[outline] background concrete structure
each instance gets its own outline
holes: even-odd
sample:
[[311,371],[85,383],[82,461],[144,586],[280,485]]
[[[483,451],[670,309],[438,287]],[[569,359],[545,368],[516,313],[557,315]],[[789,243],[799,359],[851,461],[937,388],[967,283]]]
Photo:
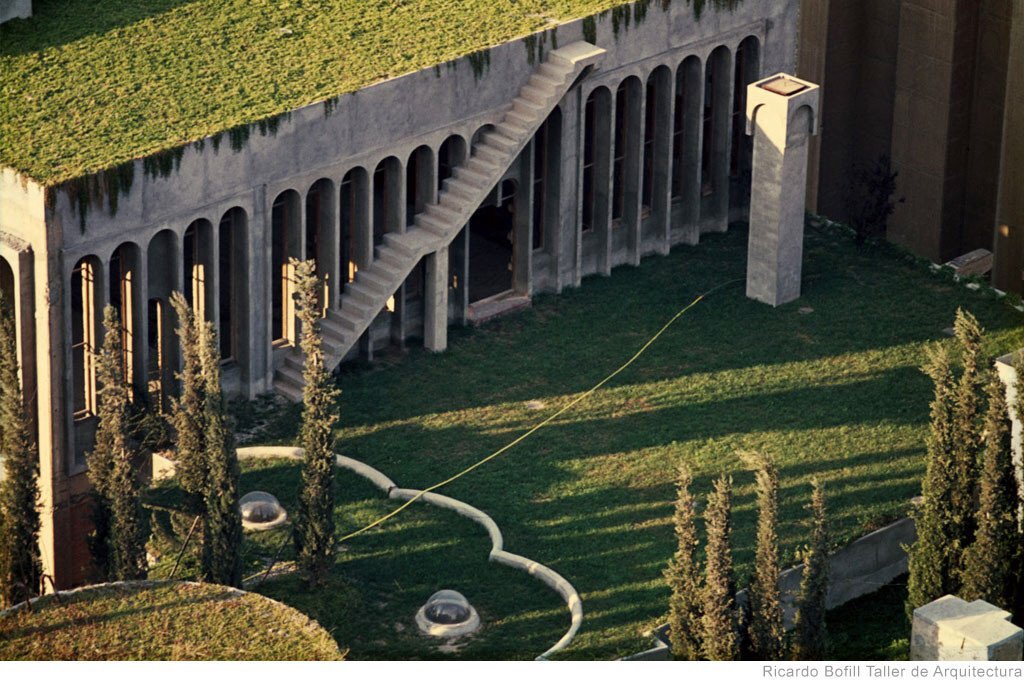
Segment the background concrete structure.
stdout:
[[0,0],[0,23],[15,19],[25,19],[32,16],[32,0]]
[[819,88],[814,84],[783,74],[778,74],[747,86],[746,132],[754,138],[746,296],[773,306],[778,306],[800,298],[801,285],[807,168],[808,140],[817,130]]
[[[219,329],[226,391],[248,397],[270,391],[292,352],[296,337],[288,258],[314,258],[325,281],[325,327],[342,333],[351,311],[371,320],[344,356],[370,358],[385,345],[415,343],[441,351],[449,324],[463,324],[479,308],[579,285],[583,277],[666,252],[676,243],[696,244],[703,232],[721,231],[746,212],[751,148],[742,133],[746,86],[763,74],[795,69],[799,0],[747,0],[730,11],[705,11],[698,21],[687,4],[651,5],[644,20],[621,26],[607,15],[564,24],[525,40],[514,40],[445,66],[424,69],[257,124],[131,164],[132,183],[113,211],[107,201],[83,215],[73,191],[48,189],[7,170],[0,170],[0,230],[3,234],[0,284],[17,292],[26,394],[33,402],[42,460],[44,564],[61,587],[87,579],[88,485],[85,457],[94,437],[96,387],[91,358],[101,337],[100,312],[107,302],[118,308],[126,325],[127,376],[139,400],[163,409],[174,392],[178,353],[168,295],[181,289],[198,313]],[[605,51],[600,63],[577,73],[557,98],[543,104],[544,119],[476,202],[467,225],[444,247],[415,249],[440,198],[497,153],[518,147],[513,114],[534,108],[556,42],[564,47],[583,40]],[[374,265],[397,264],[389,252],[411,268],[380,308],[358,294],[374,290]],[[107,186],[105,175],[85,179]]]
[[[1020,158],[1021,49],[1024,15],[1020,3],[1008,0],[802,0],[798,75],[823,85],[821,140],[812,144],[807,206],[834,219],[845,219],[852,172],[888,155],[898,173],[897,197],[905,198],[890,221],[888,238],[933,261],[944,262],[979,247],[992,251],[998,225],[1017,225],[1018,216],[996,223],[998,187],[1024,174],[1024,159]],[[1003,247],[1004,259],[993,280],[999,288],[1021,292],[1021,254],[1015,233]],[[1004,125],[1011,116],[1019,124],[1005,129]],[[1013,212],[1012,203],[1003,212]]]
[[910,661],[1021,661],[1024,650],[1024,631],[1010,622],[1010,613],[981,600],[966,602],[952,595],[948,595],[914,610],[910,650]]

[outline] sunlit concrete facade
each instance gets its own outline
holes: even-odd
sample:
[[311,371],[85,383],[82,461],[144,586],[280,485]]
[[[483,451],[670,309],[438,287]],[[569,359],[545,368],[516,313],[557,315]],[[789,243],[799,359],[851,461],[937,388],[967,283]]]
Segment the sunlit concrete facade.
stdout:
[[[179,354],[168,296],[180,290],[219,331],[226,390],[247,398],[271,391],[297,336],[288,258],[314,258],[324,283],[325,326],[360,300],[350,294],[366,284],[359,276],[397,236],[415,233],[426,208],[467,173],[463,166],[484,139],[500,145],[513,99],[536,74],[542,76],[556,36],[546,33],[540,54],[522,39],[491,48],[489,66],[476,73],[467,60],[402,76],[335,99],[299,109],[270,126],[254,126],[244,144],[229,144],[229,136],[186,147],[168,173],[148,172],[143,161],[136,162],[130,191],[120,196],[114,213],[105,201],[82,216],[68,192],[45,190],[7,170],[0,173],[0,284],[15,303],[24,386],[41,445],[44,569],[63,587],[87,580],[87,459],[95,431],[96,379],[92,360],[101,338],[101,310],[111,303],[125,322],[125,367],[136,399],[163,410],[174,393]],[[731,219],[745,217],[750,171],[751,140],[743,134],[746,85],[769,73],[795,70],[799,0],[747,0],[732,11],[706,11],[698,22],[685,2],[649,9],[646,20],[614,33],[611,19],[598,19],[594,36],[579,21],[557,27],[557,44],[592,42],[604,51],[599,62],[580,71],[484,200],[460,235],[419,262],[345,357],[371,357],[387,345],[421,344],[437,352],[446,348],[448,326],[464,323],[481,305],[579,286],[583,278],[699,241],[701,233],[725,231]]]

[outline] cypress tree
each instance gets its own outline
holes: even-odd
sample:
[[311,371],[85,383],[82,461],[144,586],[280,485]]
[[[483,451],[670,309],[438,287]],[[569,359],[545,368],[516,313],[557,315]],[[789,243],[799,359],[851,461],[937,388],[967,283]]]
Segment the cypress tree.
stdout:
[[793,655],[794,660],[806,661],[823,660],[826,655],[826,603],[828,584],[828,534],[823,486],[815,479],[813,483],[812,504],[813,529],[811,542],[803,555],[803,570],[795,620]]
[[947,545],[951,553],[953,593],[959,588],[959,575],[962,567],[963,553],[975,533],[975,511],[977,507],[979,463],[982,446],[981,434],[982,372],[984,361],[981,348],[983,332],[977,320],[968,312],[958,308],[954,325],[955,337],[963,368],[955,387],[956,395],[953,421],[955,434],[952,447],[950,505],[949,512],[950,532]]
[[674,519],[677,549],[664,574],[671,591],[669,606],[669,634],[672,653],[675,658],[681,660],[697,660],[701,652],[701,580],[697,549],[696,509],[695,500],[690,491],[693,476],[687,466],[683,465],[679,469]]
[[[1015,354],[1013,365],[1017,376],[1016,389],[1016,397],[1013,404],[1013,409],[1018,422],[1024,423],[1024,350]],[[1015,605],[1012,611],[1015,615],[1014,622],[1019,625],[1024,625],[1024,559],[1017,564],[1017,584]],[[1024,547],[1024,480],[1018,479],[1018,500],[1017,504],[1018,516],[1018,530],[1022,547]],[[1024,474],[1023,470],[1018,470],[1018,475]],[[1024,468],[1024,462],[1018,463]]]
[[200,325],[198,335],[204,402],[203,419],[204,427],[206,486],[202,561],[204,577],[207,581],[236,587],[241,585],[241,554],[242,526],[238,503],[239,468],[234,441],[234,434],[229,424],[222,394],[219,346],[212,323],[205,322]]
[[953,591],[953,575],[956,563],[951,546],[954,525],[951,516],[953,489],[953,453],[957,436],[954,421],[956,402],[956,387],[950,350],[946,344],[936,344],[926,349],[927,359],[924,370],[934,381],[934,396],[930,409],[930,427],[927,439],[926,473],[922,485],[923,503],[914,510],[917,539],[908,549],[909,562],[908,597],[906,608],[908,618],[912,617],[913,610]]
[[182,370],[178,375],[181,383],[180,396],[173,400],[170,421],[176,433],[176,474],[180,486],[185,493],[190,511],[196,514],[202,513],[203,499],[206,489],[206,449],[202,416],[205,407],[198,327],[191,306],[180,292],[172,292],[170,299],[178,319],[176,332],[179,339],[182,356]]
[[40,520],[38,505],[39,491],[38,485],[39,463],[37,448],[31,435],[18,374],[16,335],[13,318],[5,300],[0,294],[0,461],[3,476],[0,482],[0,607],[8,607],[17,602],[38,595],[42,571],[38,543]]
[[97,537],[94,547],[100,551],[94,558],[102,575],[112,580],[129,580],[144,577],[146,572],[146,555],[139,487],[136,481],[133,461],[136,454],[130,444],[128,434],[128,387],[124,384],[122,332],[116,309],[108,305],[104,310],[104,344],[96,360],[98,391],[98,423],[95,446],[87,458],[90,478],[97,493],[106,546],[98,547],[103,537]]
[[706,578],[703,594],[702,635],[703,653],[706,660],[717,661],[738,660],[740,651],[740,645],[735,604],[735,588],[730,544],[731,532],[731,479],[723,474],[715,483],[705,511],[705,523],[708,533]]
[[980,599],[1005,609],[1012,609],[1021,557],[1021,539],[1018,523],[1018,509],[1019,499],[1012,458],[1008,412],[1003,384],[993,370],[990,375],[987,387],[988,406],[985,422],[985,435],[979,504],[976,516],[977,529],[974,541],[967,549],[964,556],[963,587],[959,596],[968,601]]
[[754,660],[782,661],[784,654],[784,640],[783,617],[778,583],[780,575],[777,526],[779,481],[777,468],[772,457],[755,453],[747,456],[747,461],[756,471],[758,505],[759,513],[754,578],[748,592],[749,598],[750,618],[747,631],[750,653]]
[[332,411],[338,393],[325,366],[318,329],[321,307],[318,296],[320,283],[315,271],[315,262],[292,259],[295,274],[297,310],[301,328],[300,348],[304,356],[304,392],[300,444],[305,451],[297,518],[294,527],[294,541],[298,562],[311,586],[322,586],[326,581],[334,552],[334,490],[335,456],[333,452],[333,426],[337,417]]

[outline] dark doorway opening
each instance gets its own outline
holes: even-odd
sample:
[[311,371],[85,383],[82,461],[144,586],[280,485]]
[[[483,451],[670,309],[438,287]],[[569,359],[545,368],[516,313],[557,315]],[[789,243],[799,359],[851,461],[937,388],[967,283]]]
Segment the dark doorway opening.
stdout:
[[475,212],[470,221],[469,258],[469,301],[473,303],[507,293],[513,289],[513,267],[516,182],[504,181],[494,202],[483,206]]

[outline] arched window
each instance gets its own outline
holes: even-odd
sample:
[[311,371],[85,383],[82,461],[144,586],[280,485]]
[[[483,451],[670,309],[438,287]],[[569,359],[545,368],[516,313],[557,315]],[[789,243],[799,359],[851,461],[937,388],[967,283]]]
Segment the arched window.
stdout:
[[272,301],[272,339],[275,344],[287,344],[295,342],[294,325],[295,314],[293,296],[294,291],[293,270],[289,259],[302,257],[301,249],[300,198],[297,191],[287,190],[278,195],[272,205],[271,275]]
[[234,207],[225,213],[218,225],[218,250],[219,254],[218,275],[219,308],[218,331],[221,356],[223,360],[237,360],[243,369],[243,374],[247,369],[249,332],[248,317],[248,232],[246,211],[239,207]]
[[608,181],[608,165],[610,158],[610,112],[611,96],[608,88],[600,87],[591,92],[585,107],[584,132],[581,231],[588,232],[607,221]]
[[673,137],[672,150],[673,158],[672,181],[672,198],[681,199],[691,196],[692,192],[687,186],[694,178],[688,171],[695,168],[700,161],[699,150],[701,111],[701,94],[702,88],[700,59],[695,56],[686,57],[676,73],[676,90],[673,119]]
[[98,291],[102,267],[99,260],[91,255],[78,260],[72,271],[70,283],[71,305],[71,317],[72,383],[74,418],[80,420],[94,416],[97,411],[97,392],[95,362],[102,316],[102,301]]
[[419,147],[411,153],[406,169],[406,223],[408,227],[414,223],[415,215],[424,211],[427,205],[433,202],[435,193],[435,182],[434,178],[435,166],[433,150],[424,145]]
[[532,249],[544,249],[549,226],[557,225],[560,184],[561,157],[562,115],[560,107],[556,106],[534,136],[533,163],[533,204],[532,227]]
[[137,384],[136,365],[137,353],[141,351],[138,345],[137,332],[141,310],[141,302],[138,298],[139,285],[138,276],[141,256],[139,248],[134,243],[126,242],[118,247],[111,256],[109,272],[109,287],[108,302],[117,310],[122,329],[123,365],[125,383],[131,386]]
[[306,230],[305,259],[316,261],[316,272],[322,283],[321,302],[324,312],[331,307],[337,296],[336,290],[338,281],[336,248],[334,183],[327,178],[319,180],[312,185],[306,196]]
[[177,364],[178,343],[175,331],[177,321],[169,302],[171,293],[182,289],[181,278],[182,270],[177,257],[179,251],[177,235],[170,230],[163,230],[153,237],[147,249],[147,269],[148,289],[147,312],[147,361],[146,374],[151,402],[160,410],[170,409],[169,400],[173,394]]
[[402,209],[404,205],[404,199],[401,195],[402,172],[401,163],[398,158],[392,156],[384,159],[377,165],[373,178],[373,230],[374,246],[378,246],[383,243],[384,234],[390,232],[399,232],[402,222]]
[[744,179],[751,171],[752,149],[752,138],[745,135],[745,113],[747,97],[747,86],[759,79],[759,43],[757,37],[749,36],[741,42],[736,53],[734,88],[734,101],[732,123],[732,141],[730,159],[730,176]]
[[452,135],[447,138],[441,146],[438,155],[438,161],[437,184],[439,191],[442,187],[445,180],[453,176],[454,169],[465,161],[467,152],[465,139],[458,135]]
[[212,224],[204,219],[199,219],[194,221],[187,227],[183,237],[183,294],[190,303],[197,318],[201,320],[209,320],[213,312],[214,277],[213,256],[214,248]]
[[705,73],[703,120],[703,139],[701,169],[701,187],[702,195],[709,196],[728,189],[719,186],[728,180],[728,163],[731,105],[728,95],[731,84],[729,80],[731,64],[731,54],[727,47],[721,46],[713,51],[709,59]]
[[369,198],[368,175],[365,169],[357,167],[348,171],[344,177],[340,186],[340,263],[345,283],[352,282],[360,266],[367,266],[364,244],[369,242],[368,210],[369,206]]
[[661,66],[654,70],[647,80],[645,108],[643,169],[642,178],[641,205],[652,211],[655,204],[659,207],[663,204],[660,200],[666,191],[663,169],[669,152],[668,131],[670,116],[671,72],[667,67]]

